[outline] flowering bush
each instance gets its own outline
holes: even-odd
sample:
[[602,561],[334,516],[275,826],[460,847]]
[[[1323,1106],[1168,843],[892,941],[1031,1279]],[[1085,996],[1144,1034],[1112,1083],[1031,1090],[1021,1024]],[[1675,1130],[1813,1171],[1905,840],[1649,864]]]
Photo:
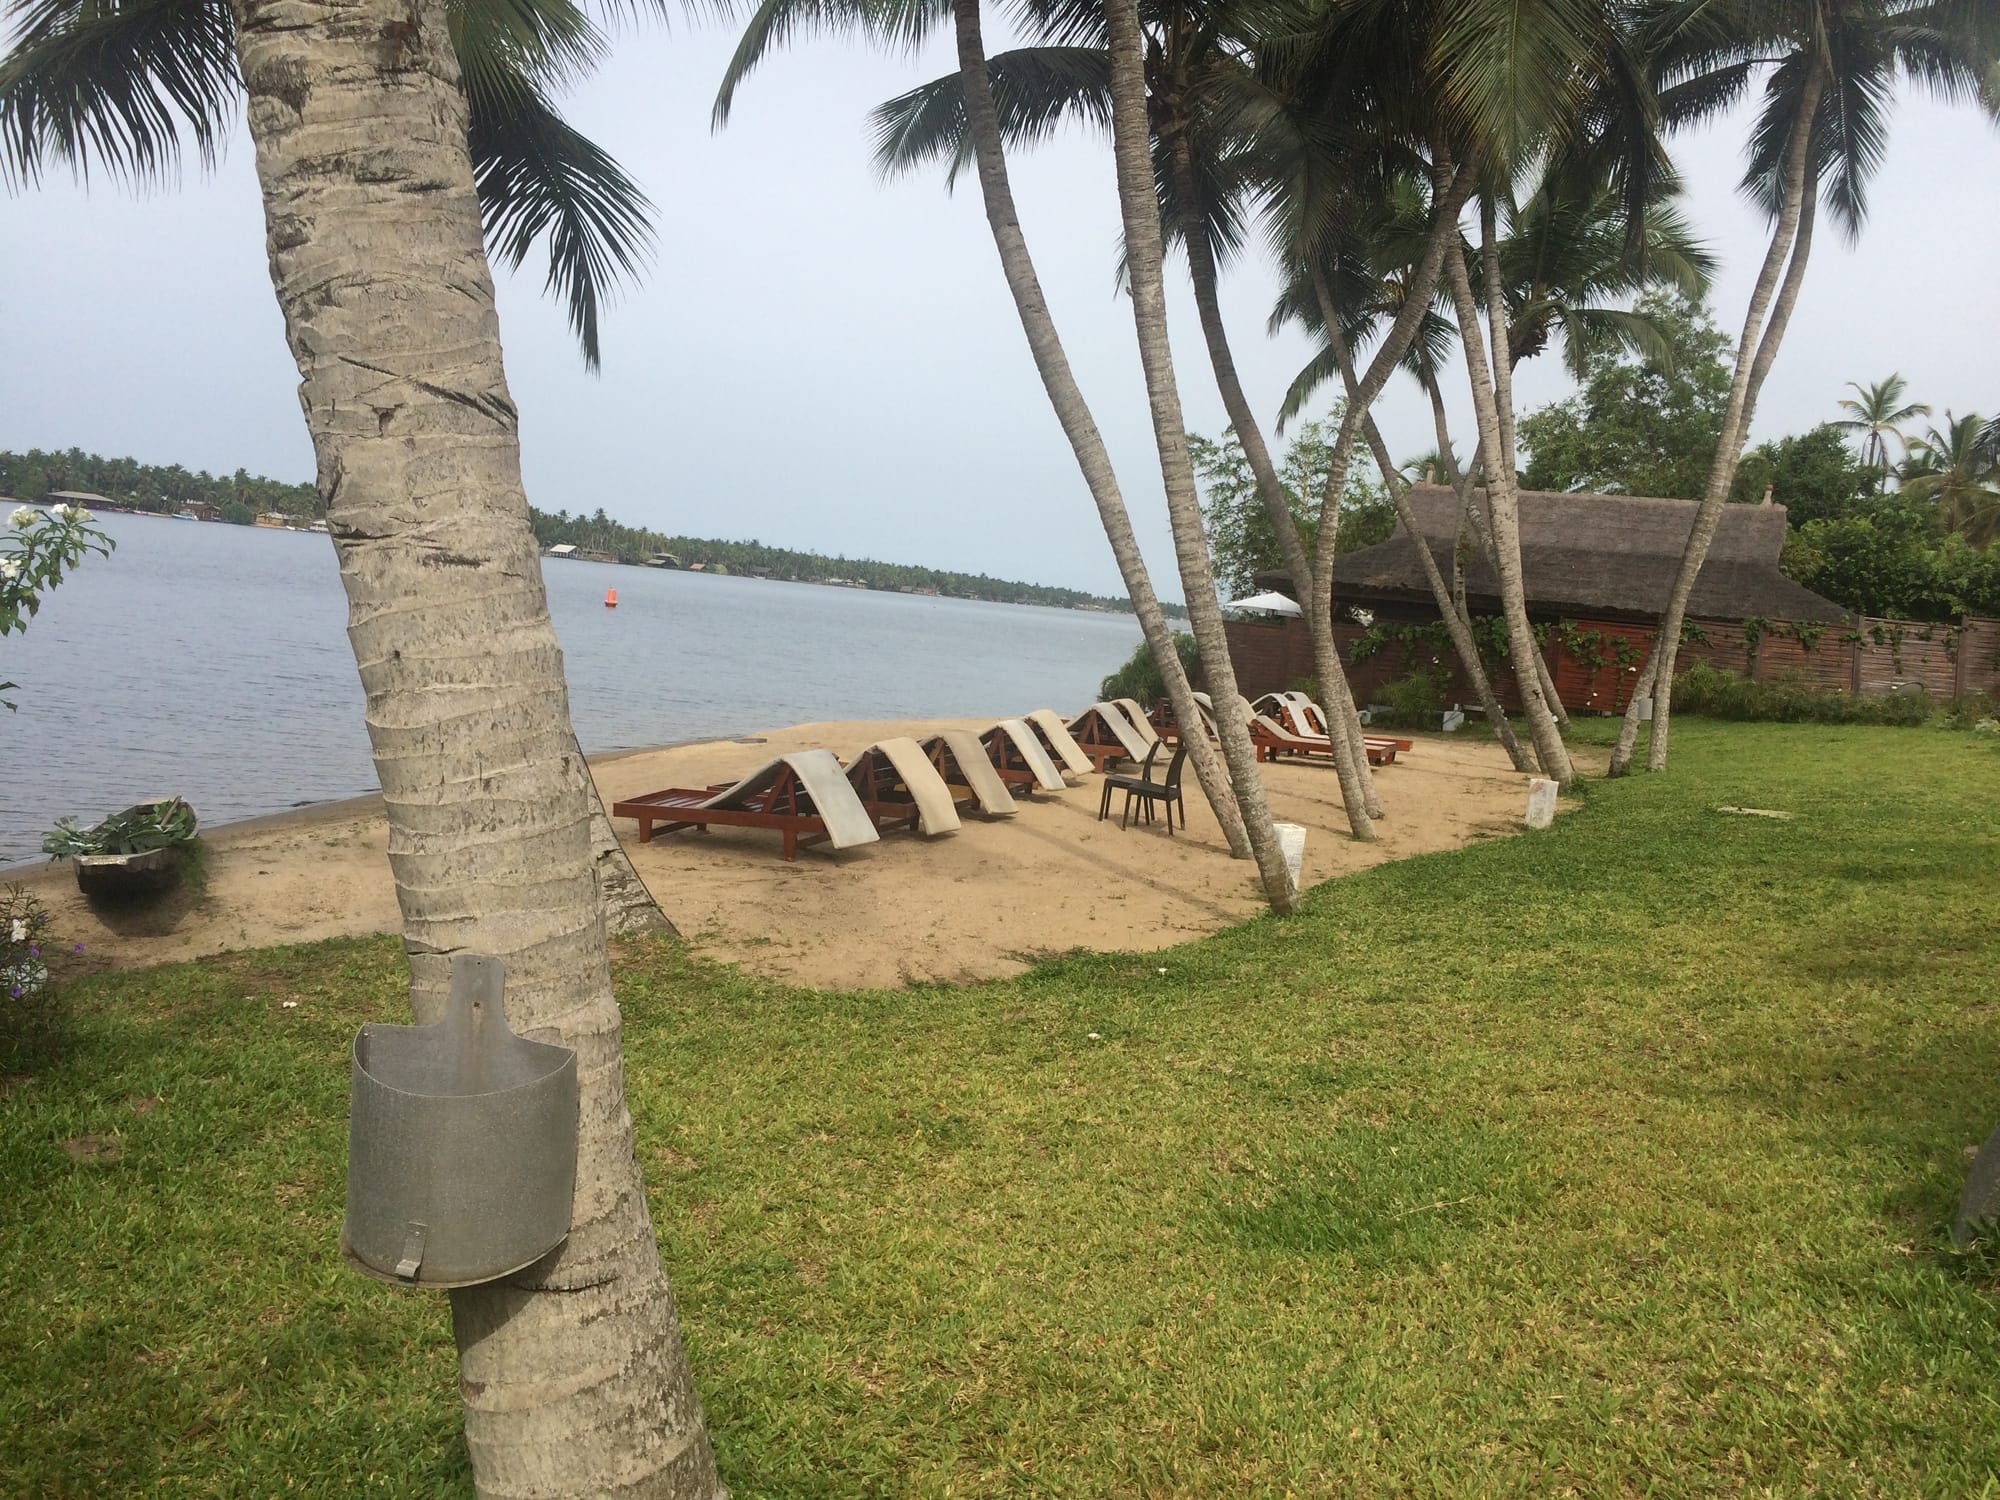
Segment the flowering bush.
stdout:
[[[0,636],[26,631],[28,620],[38,612],[42,597],[90,554],[107,555],[116,544],[102,531],[91,524],[91,513],[80,505],[59,504],[44,511],[25,506],[14,509],[0,538]],[[16,707],[12,701],[0,696],[0,705],[10,710]],[[0,695],[16,686],[10,682],[0,682]]]
[[68,1012],[47,960],[49,915],[38,899],[17,883],[0,894],[0,1069],[14,1071],[54,1052],[66,1028]]

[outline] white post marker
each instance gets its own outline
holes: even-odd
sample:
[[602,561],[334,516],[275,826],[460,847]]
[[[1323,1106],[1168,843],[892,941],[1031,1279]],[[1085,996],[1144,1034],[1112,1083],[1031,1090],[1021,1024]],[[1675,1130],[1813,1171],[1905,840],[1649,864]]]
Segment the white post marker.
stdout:
[[1298,891],[1301,885],[1303,857],[1307,830],[1303,825],[1285,822],[1273,822],[1273,828],[1277,836],[1293,890]]
[[1546,829],[1552,825],[1556,809],[1558,786],[1554,780],[1536,776],[1530,780],[1526,811],[1526,826],[1531,829]]

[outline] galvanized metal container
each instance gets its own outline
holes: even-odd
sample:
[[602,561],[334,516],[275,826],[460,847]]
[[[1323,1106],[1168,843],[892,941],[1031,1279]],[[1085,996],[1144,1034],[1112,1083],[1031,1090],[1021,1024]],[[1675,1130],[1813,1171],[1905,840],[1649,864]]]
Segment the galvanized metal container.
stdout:
[[504,966],[497,957],[455,957],[445,1019],[426,1026],[364,1025],[353,1042],[348,1186],[342,1253],[365,1274],[407,1286],[446,1288],[497,1280],[533,1264],[567,1238],[573,1205],[578,1117],[576,1052],[516,1036],[507,1027],[503,1002]]

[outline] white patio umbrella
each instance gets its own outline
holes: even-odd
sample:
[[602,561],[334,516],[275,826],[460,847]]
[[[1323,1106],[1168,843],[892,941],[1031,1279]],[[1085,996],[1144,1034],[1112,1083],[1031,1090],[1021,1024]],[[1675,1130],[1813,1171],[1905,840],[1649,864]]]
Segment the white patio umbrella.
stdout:
[[1225,609],[1302,617],[1304,611],[1296,601],[1280,593],[1268,591],[1225,603]]

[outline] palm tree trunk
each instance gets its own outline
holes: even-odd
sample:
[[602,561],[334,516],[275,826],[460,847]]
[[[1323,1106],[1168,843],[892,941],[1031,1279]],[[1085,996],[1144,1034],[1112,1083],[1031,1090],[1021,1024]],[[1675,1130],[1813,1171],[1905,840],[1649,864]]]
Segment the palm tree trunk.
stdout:
[[[1709,479],[1655,640],[1649,768],[1660,771],[1666,764],[1675,663],[1688,602],[1734,481],[1759,388],[1775,356],[1797,296],[1810,249],[1818,180],[1809,160],[1814,121],[1824,85],[1824,65],[1816,52],[1802,87],[1798,110],[1787,144],[1778,220],[1746,313],[1732,383]],[[1627,771],[1636,744],[1639,694],[1635,693],[1623,720],[1608,772],[1615,777]]]
[[[1457,598],[1439,570],[1409,504],[1407,492],[1371,412],[1364,415],[1361,426],[1402,525],[1412,539],[1443,622],[1466,675],[1479,698],[1486,717],[1517,770],[1528,770],[1528,763],[1485,670],[1462,598]],[[1323,277],[1314,269],[1313,281],[1329,343],[1352,409],[1357,401],[1357,388],[1351,350],[1339,325],[1336,309]],[[1438,428],[1444,432],[1441,409]]]
[[[1250,467],[1295,587],[1305,599],[1315,597],[1312,567],[1267,445],[1238,376],[1219,307],[1218,278],[1184,122],[1174,122],[1170,153],[1182,218],[1182,234],[1199,318],[1220,394]],[[1382,807],[1367,761],[1351,693],[1332,633],[1331,615],[1310,611],[1306,616],[1343,799],[1355,839],[1374,840],[1373,820],[1382,817]]]
[[608,937],[624,937],[655,933],[679,936],[678,930],[656,902],[619,842],[592,778],[588,783],[589,823],[594,874]]
[[[1198,497],[1172,359],[1166,315],[1161,227],[1151,159],[1142,38],[1136,0],[1106,0],[1114,153],[1124,231],[1130,297],[1175,546],[1189,614],[1216,714],[1219,741],[1269,904],[1278,913],[1290,912],[1296,895],[1270,815],[1255,748],[1248,731],[1248,708],[1238,693]],[[1366,824],[1366,810],[1350,808],[1350,819]]]
[[[1481,260],[1490,336],[1495,356],[1493,363],[1494,394],[1505,455],[1506,481],[1510,497],[1516,494],[1518,467],[1511,371],[1521,356],[1514,352],[1513,334],[1507,315],[1497,247],[1497,208],[1491,196],[1481,196]],[[1569,728],[1569,716],[1557,693],[1544,656],[1538,645],[1531,658],[1541,698],[1561,730]],[[1566,744],[1562,753],[1567,766]],[[1507,358],[1498,357],[1504,349]]]
[[974,148],[985,211],[1006,279],[1048,397],[1079,464],[1189,751],[1189,760],[1235,858],[1252,858],[1253,849],[1222,764],[1202,728],[1203,720],[1145,566],[1103,440],[1073,375],[1044,296],[1015,209],[985,55],[978,0],[952,0],[967,135]]
[[390,851],[419,1021],[441,1014],[451,954],[472,950],[506,958],[509,1019],[519,1031],[550,1029],[578,1051],[581,1098],[574,1226],[561,1250],[509,1281],[451,1293],[468,1451],[482,1496],[721,1496],[650,1220],[622,1087],[621,1033],[591,855],[589,773],[578,753],[520,476],[516,413],[507,391],[455,58],[442,0],[236,0],[236,35],[266,216],[272,279],[301,377],[301,395],[350,613],[349,634],[365,689],[367,727],[390,822]]
[[[1542,693],[1538,674],[1528,665],[1539,652],[1526,613],[1510,447],[1503,434],[1493,375],[1464,258],[1454,254],[1446,267],[1479,427],[1495,565],[1510,652],[1537,759],[1544,773],[1565,787],[1573,778],[1573,769],[1552,714]],[[1511,413],[1505,432],[1511,433]]]

